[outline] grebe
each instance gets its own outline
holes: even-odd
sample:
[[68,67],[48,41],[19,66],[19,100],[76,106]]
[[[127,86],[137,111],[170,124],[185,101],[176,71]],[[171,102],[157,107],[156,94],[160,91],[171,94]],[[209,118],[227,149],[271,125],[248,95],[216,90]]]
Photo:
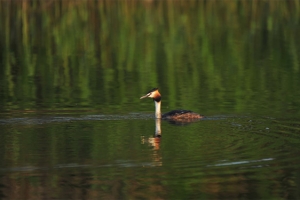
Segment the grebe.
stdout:
[[169,112],[162,115],[161,112],[161,95],[158,90],[158,88],[154,88],[151,90],[145,95],[139,98],[141,99],[146,98],[148,97],[153,99],[155,103],[155,116],[157,119],[161,119],[176,120],[188,120],[192,119],[192,120],[196,119],[200,119],[204,117],[199,114],[195,113],[189,110],[174,110]]

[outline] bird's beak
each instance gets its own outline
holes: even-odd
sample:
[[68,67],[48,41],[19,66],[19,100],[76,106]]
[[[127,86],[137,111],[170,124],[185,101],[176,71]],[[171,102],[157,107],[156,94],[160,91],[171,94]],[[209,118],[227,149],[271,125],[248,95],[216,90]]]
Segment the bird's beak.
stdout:
[[146,98],[150,96],[150,93],[149,93],[141,97],[139,98],[142,99]]

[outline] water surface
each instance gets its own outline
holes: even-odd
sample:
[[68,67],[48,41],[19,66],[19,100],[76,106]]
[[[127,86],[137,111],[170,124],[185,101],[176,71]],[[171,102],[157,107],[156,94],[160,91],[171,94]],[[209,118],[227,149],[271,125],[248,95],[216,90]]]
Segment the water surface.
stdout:
[[[299,34],[300,10],[298,1],[133,1],[35,1],[0,1],[0,10],[0,198],[7,199],[300,199],[300,135],[300,101]],[[154,120],[154,104],[151,99],[138,99],[153,87],[158,87],[162,95],[162,111],[166,112],[175,109],[190,109],[207,117],[189,124]]]
[[247,116],[212,116],[194,123],[182,125],[171,124],[166,121],[161,122],[161,137],[155,136],[155,121],[152,116],[140,114],[123,116],[82,115],[74,116],[54,116],[13,118],[1,120],[1,144],[2,159],[0,168],[2,187],[2,196],[19,199],[27,195],[31,198],[65,198],[70,199],[111,198],[115,199],[126,198],[162,198],[166,199],[199,198],[290,198],[294,199],[299,197],[298,188],[299,184],[300,151],[299,146],[300,140],[298,132],[299,122],[283,119],[262,118]]

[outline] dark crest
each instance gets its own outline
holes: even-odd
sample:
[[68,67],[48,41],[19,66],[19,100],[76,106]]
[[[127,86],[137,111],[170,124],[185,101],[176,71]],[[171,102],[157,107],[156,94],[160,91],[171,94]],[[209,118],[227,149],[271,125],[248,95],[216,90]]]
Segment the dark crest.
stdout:
[[146,93],[150,93],[155,91],[159,89],[158,88],[154,88],[149,91]]

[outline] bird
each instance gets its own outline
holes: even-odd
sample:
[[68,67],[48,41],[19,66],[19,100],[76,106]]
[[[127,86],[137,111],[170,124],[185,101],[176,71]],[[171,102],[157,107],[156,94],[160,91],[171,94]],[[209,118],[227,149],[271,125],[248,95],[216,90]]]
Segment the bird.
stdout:
[[149,97],[147,98],[152,98],[155,104],[155,118],[160,119],[175,120],[173,121],[179,120],[183,121],[188,120],[194,120],[203,118],[205,117],[197,113],[193,112],[189,110],[173,110],[164,114],[161,114],[161,100],[162,98],[158,88],[153,88],[145,95],[139,98],[142,99]]

